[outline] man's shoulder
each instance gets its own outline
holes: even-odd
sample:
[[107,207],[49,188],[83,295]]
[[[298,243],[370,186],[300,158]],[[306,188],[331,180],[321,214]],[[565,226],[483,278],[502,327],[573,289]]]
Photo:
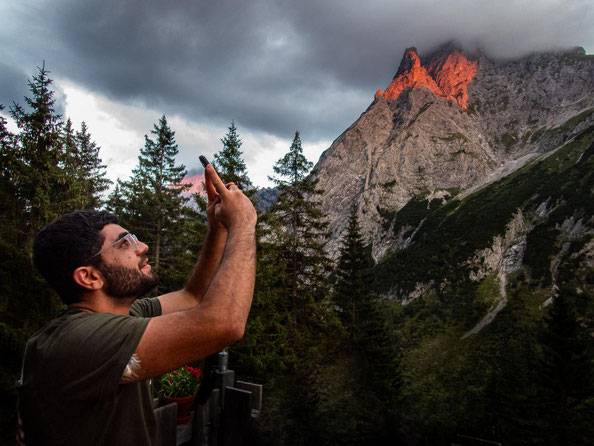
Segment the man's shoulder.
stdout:
[[27,354],[34,354],[44,356],[52,356],[66,354],[73,349],[80,350],[86,350],[95,348],[103,343],[116,331],[121,335],[130,330],[135,331],[145,327],[138,327],[138,323],[127,323],[126,320],[139,320],[137,318],[126,315],[107,313],[91,313],[79,310],[67,310],[56,317],[34,334],[27,342]]

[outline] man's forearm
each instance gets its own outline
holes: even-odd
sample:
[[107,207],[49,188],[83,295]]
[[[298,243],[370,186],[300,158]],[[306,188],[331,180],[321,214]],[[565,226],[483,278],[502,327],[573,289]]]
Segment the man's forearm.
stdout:
[[222,261],[206,292],[201,306],[204,311],[213,311],[218,315],[217,319],[226,320],[234,326],[242,335],[251,305],[255,283],[256,261],[256,254],[255,231],[253,227],[244,231],[230,231],[226,242]]
[[191,273],[186,281],[185,290],[191,294],[199,303],[204,295],[212,279],[218,268],[222,258],[227,238],[227,231],[224,229],[213,230],[209,228],[203,245],[196,263],[193,268]]

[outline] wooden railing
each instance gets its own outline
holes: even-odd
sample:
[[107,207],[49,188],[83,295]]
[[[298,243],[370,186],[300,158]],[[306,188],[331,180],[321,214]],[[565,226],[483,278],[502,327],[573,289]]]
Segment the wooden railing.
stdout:
[[240,381],[235,381],[235,373],[227,368],[227,352],[220,352],[218,366],[216,372],[216,384],[205,404],[196,406],[188,423],[181,425],[176,425],[177,411],[177,405],[173,403],[160,407],[156,407],[154,411],[157,424],[157,446],[243,446],[248,444],[249,432],[253,419],[258,417],[262,407],[262,385]]

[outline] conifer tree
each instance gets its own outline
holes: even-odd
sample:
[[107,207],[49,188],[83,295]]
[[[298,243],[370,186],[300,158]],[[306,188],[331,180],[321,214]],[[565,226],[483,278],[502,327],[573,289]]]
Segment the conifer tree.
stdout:
[[371,291],[372,277],[371,270],[373,263],[369,246],[365,244],[359,223],[357,206],[354,206],[351,210],[346,234],[342,241],[338,263],[335,271],[336,281],[333,295],[335,304],[342,322],[349,332],[352,339],[359,340],[361,336],[362,319],[363,313],[371,303]]
[[118,216],[123,217],[127,211],[127,204],[124,197],[124,191],[126,186],[122,180],[118,178],[114,189],[108,198],[106,205],[107,210],[112,213]]
[[[179,274],[179,262],[186,263],[185,257],[194,256],[195,252],[188,253],[184,218],[195,214],[187,206],[188,199],[181,194],[189,187],[182,183],[187,171],[183,165],[176,165],[175,156],[179,153],[173,130],[169,127],[164,114],[151,132],[152,138],[145,134],[145,145],[140,154],[137,167],[133,170],[131,179],[126,182],[119,182],[109,199],[108,208],[119,212],[122,225],[135,232],[138,237],[150,247],[148,254],[154,270],[161,278],[159,291],[162,292],[170,286],[181,286],[184,282],[171,284],[170,276]],[[183,274],[187,274],[188,270],[184,269]]]
[[513,289],[509,295],[507,304],[489,327],[490,335],[474,353],[475,359],[472,363],[472,368],[476,369],[476,364],[480,362],[486,364],[472,375],[470,387],[477,389],[482,388],[475,383],[484,382],[479,398],[466,410],[475,418],[471,425],[489,433],[493,438],[503,442],[517,442],[521,444],[529,444],[531,440],[538,444],[539,435],[537,419],[538,407],[537,397],[538,393],[535,385],[537,357],[536,346],[536,332],[535,321],[525,302],[525,297],[519,289]]
[[112,183],[106,176],[106,167],[99,156],[100,147],[93,141],[91,135],[85,122],[82,121],[80,131],[76,131],[75,140],[78,153],[80,157],[80,166],[79,173],[85,181],[85,195],[89,201],[83,206],[87,208],[99,208],[104,202],[102,195],[109,187]]
[[545,321],[545,326],[541,338],[543,353],[541,368],[542,417],[546,421],[546,444],[571,444],[576,445],[589,444],[594,434],[592,423],[592,412],[594,408],[594,382],[593,375],[592,338],[578,318],[576,310],[576,302],[580,297],[570,286],[562,286],[554,300]]
[[[335,272],[335,284],[333,292],[333,300],[339,316],[349,335],[349,339],[362,361],[364,370],[366,370],[367,383],[361,391],[372,392],[383,403],[384,413],[392,414],[389,418],[392,422],[398,410],[400,388],[402,384],[399,346],[394,336],[394,327],[388,317],[389,313],[384,307],[372,290],[374,261],[371,255],[371,246],[365,243],[359,222],[357,206],[352,207],[346,232],[342,242]],[[381,426],[381,430],[390,430],[396,426]]]
[[[5,118],[4,117],[0,115],[0,148],[4,149],[7,145],[10,137],[10,133],[7,129],[6,126],[7,122]],[[4,110],[4,106],[0,103],[0,112]]]
[[64,199],[64,194],[69,188],[70,179],[64,170],[64,152],[61,142],[62,119],[55,111],[54,92],[50,89],[52,82],[44,65],[28,84],[32,95],[24,99],[30,111],[15,103],[9,110],[19,129],[16,139],[18,156],[13,167],[14,180],[17,185],[20,196],[24,201],[27,209],[25,225],[29,246],[33,234],[46,223],[71,209],[71,203]]
[[316,360],[311,351],[321,351],[327,338],[319,333],[334,326],[325,302],[328,295],[328,277],[329,261],[324,251],[327,235],[324,217],[315,198],[319,191],[315,188],[316,181],[306,177],[312,165],[303,155],[299,136],[296,132],[291,150],[273,167],[280,178],[271,179],[277,184],[280,191],[279,200],[262,217],[259,224],[261,236],[258,240],[258,264],[254,300],[244,339],[234,348],[243,368],[263,379],[273,380],[305,370]]
[[213,164],[217,172],[224,182],[233,182],[249,197],[253,196],[254,190],[253,185],[247,174],[247,170],[246,165],[242,157],[243,152],[240,150],[242,143],[237,132],[238,131],[233,120],[231,125],[228,129],[228,133],[221,140],[223,147],[220,152],[214,155],[215,160]]
[[279,193],[276,203],[269,208],[267,221],[275,228],[273,237],[277,246],[282,250],[286,267],[288,294],[287,304],[295,313],[304,308],[307,303],[320,302],[328,295],[328,274],[331,268],[330,261],[325,251],[325,246],[328,240],[327,221],[319,203],[316,198],[323,192],[316,187],[318,181],[308,174],[313,164],[307,160],[303,153],[299,132],[296,132],[289,152],[274,165],[273,170],[279,176],[270,178],[277,186]]
[[85,192],[87,179],[82,170],[82,160],[76,143],[74,130],[70,118],[68,118],[63,128],[61,137],[64,154],[64,158],[62,166],[69,179],[70,186],[68,191],[65,191],[65,197],[71,204],[73,208],[80,209],[84,209],[87,202],[87,198]]
[[72,182],[65,170],[65,159],[61,136],[62,122],[54,107],[55,101],[48,72],[43,65],[29,83],[31,97],[25,97],[25,106],[14,104],[10,109],[10,115],[15,121],[19,132],[14,136],[7,131],[4,119],[0,120],[0,225],[0,248],[3,254],[0,260],[0,352],[4,366],[0,374],[0,419],[9,421],[14,426],[14,382],[17,378],[24,344],[30,335],[53,316],[61,304],[57,297],[32,266],[31,253],[33,237],[41,227],[59,215],[72,209],[68,194]]

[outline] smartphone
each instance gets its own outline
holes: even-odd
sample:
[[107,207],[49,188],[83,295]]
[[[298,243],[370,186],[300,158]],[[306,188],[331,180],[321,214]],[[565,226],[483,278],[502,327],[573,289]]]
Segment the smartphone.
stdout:
[[204,168],[206,168],[207,165],[210,164],[206,157],[200,154],[199,159]]

